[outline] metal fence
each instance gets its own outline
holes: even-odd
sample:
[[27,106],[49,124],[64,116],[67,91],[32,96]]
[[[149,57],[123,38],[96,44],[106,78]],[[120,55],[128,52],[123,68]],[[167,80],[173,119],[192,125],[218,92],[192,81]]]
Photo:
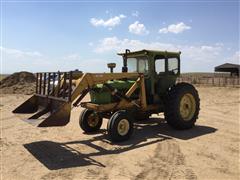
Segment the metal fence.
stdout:
[[240,87],[240,78],[238,77],[205,77],[189,76],[185,76],[183,77],[179,77],[177,81],[180,82],[187,82],[193,84],[209,85],[214,86],[220,86],[225,87],[223,86],[234,87]]

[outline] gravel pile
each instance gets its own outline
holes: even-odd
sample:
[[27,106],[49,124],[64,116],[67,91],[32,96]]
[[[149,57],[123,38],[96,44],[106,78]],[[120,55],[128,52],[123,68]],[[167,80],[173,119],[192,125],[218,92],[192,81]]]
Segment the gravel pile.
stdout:
[[35,84],[36,78],[34,74],[29,72],[24,72],[24,71],[22,72],[18,72],[13,74],[6,77],[0,81],[0,91],[1,93],[16,94],[33,94],[35,91]]

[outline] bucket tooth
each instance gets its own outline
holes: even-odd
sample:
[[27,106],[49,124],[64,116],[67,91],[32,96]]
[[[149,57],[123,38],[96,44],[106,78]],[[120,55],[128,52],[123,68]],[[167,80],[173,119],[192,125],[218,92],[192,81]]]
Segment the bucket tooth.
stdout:
[[33,113],[37,111],[38,109],[37,102],[37,98],[35,95],[33,96],[19,106],[14,110],[11,112],[16,113]]
[[67,125],[70,119],[71,106],[71,102],[69,102],[64,99],[56,98],[52,98],[35,94],[35,95],[31,97],[26,101],[14,110],[13,109],[13,113],[21,115],[21,119],[30,124],[33,125],[40,127],[61,126]]
[[37,119],[45,114],[49,112],[49,107],[45,108],[44,109],[39,111],[35,114],[32,116],[28,118],[30,119]]
[[69,122],[70,118],[71,107],[71,103],[65,103],[67,104],[63,104],[57,111],[55,111],[43,121],[38,125],[38,127],[42,127],[57,126],[64,126]]

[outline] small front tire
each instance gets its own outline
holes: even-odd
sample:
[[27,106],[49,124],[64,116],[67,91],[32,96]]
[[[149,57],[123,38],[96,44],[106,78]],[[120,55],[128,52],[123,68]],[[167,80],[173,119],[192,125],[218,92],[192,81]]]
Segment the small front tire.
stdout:
[[79,124],[82,130],[87,133],[94,132],[98,131],[100,128],[102,124],[102,118],[99,114],[92,110],[86,109],[84,109],[81,114],[79,118]]
[[129,139],[133,132],[133,120],[131,116],[124,110],[120,110],[122,111],[118,111],[113,114],[108,122],[108,126],[107,127],[108,134],[111,140],[115,142],[125,141],[125,140]]

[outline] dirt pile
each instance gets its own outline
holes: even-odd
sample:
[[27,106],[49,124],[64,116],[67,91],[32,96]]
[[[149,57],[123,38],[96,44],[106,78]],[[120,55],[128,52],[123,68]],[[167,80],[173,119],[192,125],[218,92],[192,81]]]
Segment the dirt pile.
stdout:
[[1,93],[18,94],[33,94],[35,90],[35,84],[36,78],[33,73],[22,71],[24,72],[18,72],[6,77],[2,80],[0,82],[0,91]]

